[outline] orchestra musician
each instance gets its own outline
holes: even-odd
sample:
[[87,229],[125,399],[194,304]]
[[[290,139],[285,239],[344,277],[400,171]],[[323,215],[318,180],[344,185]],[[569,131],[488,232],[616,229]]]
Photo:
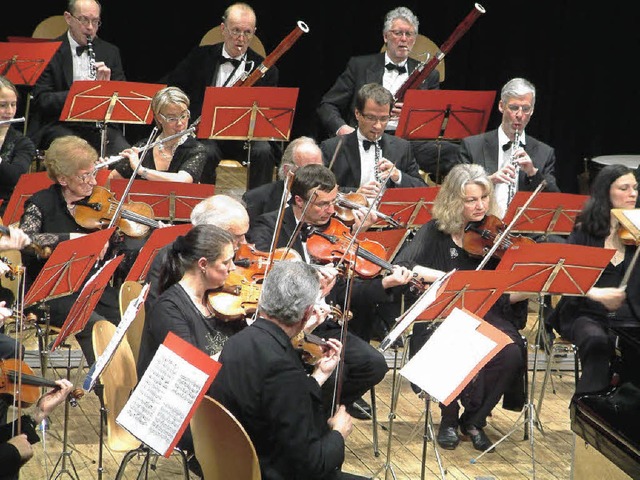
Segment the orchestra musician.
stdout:
[[[362,86],[357,92],[355,102],[355,115],[357,122],[357,129],[347,134],[326,139],[320,145],[323,155],[324,164],[331,167],[341,188],[351,191],[355,190],[370,199],[374,199],[382,187],[422,187],[427,186],[420,175],[418,165],[414,157],[410,142],[385,132],[385,128],[390,119],[393,106],[393,97],[390,91],[379,84],[370,83]],[[335,162],[331,164],[335,155]]]
[[[352,402],[370,411],[368,406],[361,396],[382,380],[388,368],[384,356],[366,341],[351,332],[352,324],[367,322],[367,318],[358,318],[357,310],[366,310],[372,298],[391,301],[393,298],[389,289],[395,286],[406,284],[412,278],[409,270],[397,267],[387,276],[378,276],[372,279],[354,278],[350,305],[354,317],[349,322],[344,354],[345,372],[342,394],[347,410],[353,417],[361,419],[369,418]],[[290,202],[283,212],[280,232],[276,248],[286,247],[296,229],[297,221],[304,221],[300,236],[293,239],[292,248],[307,262],[313,261],[307,249],[309,228],[323,227],[330,223],[335,213],[335,204],[338,193],[338,186],[332,172],[326,166],[313,164],[298,168],[295,173],[290,192],[291,196]],[[280,212],[276,211],[261,215],[247,233],[247,240],[261,250],[270,251]],[[333,277],[335,283],[327,299],[327,303],[343,304],[345,283],[343,278],[335,279],[336,269],[325,267],[321,270],[328,278]],[[340,338],[341,327],[335,319],[327,318],[313,333],[324,338]],[[334,382],[328,382],[323,389],[326,407],[329,411],[333,392],[328,388]],[[353,229],[364,220],[364,212],[354,211],[356,219]],[[302,211],[311,198],[314,191],[318,193],[309,205],[303,218]],[[378,220],[374,216],[366,220],[369,225]]]
[[[207,148],[198,140],[191,135],[187,134],[163,141],[167,137],[172,137],[186,130],[188,126],[190,117],[190,101],[186,94],[177,87],[166,87],[156,92],[152,99],[151,106],[155,123],[159,132],[158,137],[154,142],[161,142],[147,152],[137,173],[137,177],[152,181],[166,181],[188,183],[199,183],[204,168],[207,162],[211,162]],[[140,161],[139,152],[148,143],[144,140],[137,143],[134,148],[126,149],[120,153],[126,158],[116,163],[108,178],[130,178]]]
[[[621,225],[610,209],[635,209],[638,196],[638,182],[632,170],[625,166],[615,164],[606,166],[599,171],[592,184],[590,196],[578,217],[567,243],[612,249],[616,252],[593,287],[583,296],[562,297],[549,320],[557,332],[576,346],[581,364],[581,375],[576,387],[576,393],[591,393],[604,391],[612,385],[612,376],[615,372],[613,367],[615,354],[615,335],[609,328],[640,327],[640,272],[632,262],[633,255],[637,248],[635,242],[625,243],[625,236],[620,230]],[[627,285],[622,284],[625,274],[629,275]]]
[[[248,46],[256,32],[256,15],[252,7],[241,1],[229,6],[224,12],[220,26],[224,42],[219,44],[198,46],[191,50],[175,68],[160,80],[160,83],[181,88],[191,99],[191,110],[195,119],[201,116],[206,88],[210,86],[221,87],[232,87],[244,74],[256,68],[265,60]],[[278,143],[265,141],[251,141],[251,165],[248,184],[249,189],[272,181],[274,168],[281,154]],[[213,161],[205,166],[201,182],[215,184],[216,180],[216,169],[222,158],[231,158],[241,161],[246,160],[245,140],[220,140],[206,139],[202,141],[212,153]],[[276,66],[272,66],[254,85],[273,88],[278,85],[279,72]]]
[[[98,152],[85,140],[76,136],[66,136],[55,139],[45,153],[44,161],[48,177],[54,182],[50,187],[35,193],[25,202],[23,214],[20,221],[20,229],[29,236],[33,242],[44,248],[48,247],[52,250],[62,241],[83,237],[93,231],[80,226],[74,217],[76,210],[76,203],[85,199],[91,195],[96,184],[96,173],[95,164],[98,159]],[[87,361],[91,365],[95,359],[92,346],[91,330],[94,323],[103,318],[117,325],[120,319],[117,289],[108,284],[85,328],[75,335]],[[47,301],[51,325],[58,327],[62,326],[72,305],[78,297],[79,291],[70,295]],[[47,260],[27,251],[23,251],[22,259],[26,268],[25,279],[27,292]],[[109,246],[109,242],[102,248],[101,257],[105,255]]]
[[345,441],[352,430],[352,419],[341,404],[327,421],[321,399],[320,386],[330,383],[330,375],[338,365],[341,347],[340,341],[328,339],[326,350],[310,376],[292,347],[291,339],[310,323],[320,319],[310,319],[320,293],[320,284],[317,271],[303,262],[277,262],[269,271],[264,281],[257,321],[227,340],[220,356],[222,366],[210,389],[211,395],[222,403],[239,421],[249,434],[258,455],[262,480],[289,479],[348,479],[355,480],[363,477],[342,472],[341,468],[345,455]]
[[17,109],[18,91],[14,84],[5,77],[0,75],[0,201],[0,216],[3,215],[15,186],[21,175],[28,172],[32,161],[34,160],[36,151],[35,146],[29,137],[23,135],[21,130],[10,123],[14,119]]
[[[413,239],[396,256],[396,263],[411,269],[424,281],[431,282],[452,269],[475,270],[483,259],[471,255],[462,247],[467,223],[481,221],[488,215],[495,215],[497,210],[492,183],[482,166],[463,164],[454,166],[446,177],[434,202],[432,219],[420,228]],[[524,378],[526,353],[522,338],[518,331],[526,322],[527,307],[522,294],[502,295],[485,316],[485,320],[509,336],[513,343],[506,346],[482,368],[457,399],[446,406],[440,403],[441,421],[437,437],[438,444],[444,449],[455,449],[460,440],[458,427],[464,435],[470,436],[475,449],[483,451],[493,445],[484,431],[487,417],[514,381]],[[410,340],[410,351],[412,356],[423,346],[431,332],[428,324],[415,322]],[[495,262],[492,258],[487,264],[488,268],[495,268]],[[460,402],[464,407],[464,412],[460,415]]]

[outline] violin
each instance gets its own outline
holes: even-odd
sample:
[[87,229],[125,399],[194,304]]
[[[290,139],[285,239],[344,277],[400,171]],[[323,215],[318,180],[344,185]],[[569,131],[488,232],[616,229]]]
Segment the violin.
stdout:
[[[240,245],[234,256],[234,263],[236,267],[236,272],[240,273],[248,280],[253,282],[262,280],[269,262],[269,252],[265,252],[257,250],[254,244],[247,244],[245,243]],[[302,260],[298,252],[292,249],[286,252],[286,248],[275,249],[272,257],[274,262],[283,260],[300,261]]]
[[[119,202],[115,199],[115,195],[107,189],[96,185],[88,198],[75,202],[74,219],[81,227],[92,230],[96,230],[108,227],[118,207]],[[151,228],[159,228],[161,223],[153,219],[154,213],[151,206],[142,202],[128,202],[122,207],[117,224],[121,232],[130,237],[144,237]]]
[[618,229],[618,236],[624,245],[631,245],[629,246],[637,245],[638,243],[629,229],[622,225],[620,225]]
[[[0,394],[7,394],[14,397],[14,403],[18,404],[22,407],[26,407],[37,402],[41,395],[40,386],[58,388],[58,385],[53,381],[41,377],[35,376],[31,368],[23,361],[15,359],[0,360]],[[84,391],[81,389],[74,389],[69,395],[69,399],[72,406],[77,406],[77,400],[84,396]],[[20,385],[20,389],[16,390],[16,385]]]
[[216,291],[212,291],[207,294],[207,306],[210,312],[220,319],[226,322],[241,320],[253,314],[257,311],[257,307],[261,292],[262,284],[253,282],[249,280],[241,273],[233,270],[229,274],[222,289]]
[[[490,251],[498,237],[504,232],[506,226],[502,220],[493,215],[486,215],[482,221],[476,222],[470,222],[465,228],[463,238],[463,249],[472,256],[483,257]],[[508,249],[516,245],[525,245],[536,244],[535,240],[525,236],[507,234],[502,240],[500,245],[496,249],[493,254],[496,258],[501,258]]]
[[[335,209],[336,215],[345,225],[350,226],[355,223],[355,216],[353,213],[354,210],[364,207],[368,207],[368,201],[366,196],[360,193],[353,192],[348,194],[338,193]],[[370,212],[390,224],[393,228],[400,228],[404,226],[392,217],[374,209]]]
[[[33,252],[41,258],[46,259],[51,255],[52,251],[51,247],[43,247],[38,244],[31,241],[31,243],[23,248],[23,250],[29,251]],[[7,226],[0,225],[0,236],[10,236],[10,230]],[[5,260],[4,260],[9,266],[11,264]],[[15,278],[9,278],[12,280]],[[14,274],[17,275],[17,272]]]
[[302,358],[305,363],[309,365],[316,365],[323,355],[327,348],[327,342],[323,339],[311,333],[306,333],[301,331],[291,339],[292,344],[295,349],[302,352]]

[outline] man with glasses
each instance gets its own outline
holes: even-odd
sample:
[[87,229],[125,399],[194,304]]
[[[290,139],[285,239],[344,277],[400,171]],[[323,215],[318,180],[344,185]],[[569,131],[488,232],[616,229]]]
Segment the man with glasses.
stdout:
[[[357,93],[364,84],[375,82],[382,85],[394,95],[419,65],[419,61],[409,57],[416,42],[419,22],[415,14],[406,7],[397,7],[386,14],[382,33],[386,51],[373,54],[352,57],[348,62],[345,70],[321,99],[317,112],[321,125],[329,136],[350,134],[356,126],[355,106]],[[451,142],[441,142],[412,140],[411,144],[414,156],[420,168],[436,181],[443,177],[458,161],[456,144]],[[393,105],[389,120],[384,127],[385,132],[394,136],[403,104],[399,102]],[[429,74],[419,89],[440,89],[439,71],[435,70]]]
[[[103,152],[102,129],[94,122],[63,122],[59,120],[72,83],[77,80],[120,81],[126,80],[118,47],[98,37],[97,33],[101,23],[101,4],[95,0],[69,0],[67,11],[63,12],[69,30],[55,40],[63,42],[36,83],[33,90],[34,99],[28,127],[28,134],[39,149],[46,150],[54,139],[66,135],[77,135],[87,140],[100,153],[106,156],[115,155],[130,146],[124,135],[121,127],[113,124],[106,124],[106,144]],[[93,48],[88,49],[88,39],[90,39]]]
[[[546,179],[545,192],[559,192],[555,177],[555,153],[553,148],[529,135],[525,135],[525,129],[529,122],[534,111],[536,96],[535,85],[523,78],[512,78],[502,88],[498,108],[502,115],[502,121],[498,128],[484,133],[468,137],[462,140],[459,153],[461,162],[482,165],[495,186],[496,199],[504,215],[512,196],[510,192],[519,191],[534,191]],[[518,131],[518,144],[513,144]]]
[[325,165],[330,166],[336,177],[339,186],[346,191],[358,191],[370,199],[375,199],[381,188],[398,187],[422,187],[426,186],[419,173],[419,168],[414,157],[410,142],[385,132],[385,128],[390,120],[393,104],[393,96],[389,90],[377,83],[370,83],[361,87],[355,98],[354,114],[357,120],[357,129],[345,135],[327,139],[320,143]]
[[[264,59],[248,47],[256,31],[256,16],[254,10],[246,3],[234,3],[225,10],[220,27],[224,41],[214,45],[199,46],[193,49],[177,66],[174,70],[161,79],[161,83],[179,87],[188,95],[191,101],[191,113],[194,120],[201,116],[206,87],[232,87],[245,73],[248,74],[260,65]],[[281,154],[278,144],[265,141],[251,141],[250,171],[248,185],[249,189],[272,181],[274,170]],[[203,140],[213,155],[213,161],[205,167],[201,183],[216,183],[216,168],[222,158],[230,158],[243,162],[247,160],[247,151],[244,140]],[[273,87],[278,85],[279,74],[277,67],[273,66],[254,85]]]

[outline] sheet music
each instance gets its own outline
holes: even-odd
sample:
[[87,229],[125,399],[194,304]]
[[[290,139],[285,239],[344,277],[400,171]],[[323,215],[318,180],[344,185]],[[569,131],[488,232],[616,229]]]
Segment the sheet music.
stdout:
[[91,391],[94,387],[97,380],[112,358],[116,350],[129,327],[134,320],[140,308],[144,302],[151,284],[146,283],[143,287],[138,297],[129,304],[113,336],[103,352],[93,364],[88,373],[83,384],[84,391]]
[[164,345],[160,345],[148,368],[130,398],[115,421],[125,428],[132,434],[155,451],[165,455],[179,432],[196,400],[207,382],[209,375],[196,367]]
[[496,347],[497,343],[477,330],[481,322],[476,318],[455,307],[452,312],[434,332],[427,342],[405,366],[401,369],[400,374],[429,394],[443,403],[459,386],[482,360]]

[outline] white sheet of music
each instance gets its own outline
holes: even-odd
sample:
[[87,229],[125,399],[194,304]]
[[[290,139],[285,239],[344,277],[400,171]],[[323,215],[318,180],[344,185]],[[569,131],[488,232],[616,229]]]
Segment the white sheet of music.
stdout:
[[445,401],[495,346],[496,342],[481,333],[477,330],[480,322],[472,316],[459,309],[455,308],[433,333],[427,342],[405,366],[400,371],[401,375],[441,402]]
[[174,440],[207,380],[209,375],[194,366],[164,345],[160,345],[158,350],[130,398],[115,421],[125,428],[133,435],[158,453],[165,454]]

